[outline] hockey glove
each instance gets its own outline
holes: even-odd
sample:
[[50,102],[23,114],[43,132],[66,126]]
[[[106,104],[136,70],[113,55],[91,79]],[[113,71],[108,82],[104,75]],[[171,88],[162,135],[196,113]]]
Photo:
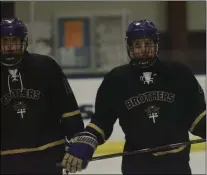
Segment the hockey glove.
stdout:
[[68,147],[65,155],[62,162],[62,167],[64,167],[68,172],[72,173],[76,173],[77,171],[81,171],[87,167],[88,163],[92,158],[96,148],[98,144],[98,142],[95,135],[92,134],[88,132],[82,132],[78,134],[68,142]]

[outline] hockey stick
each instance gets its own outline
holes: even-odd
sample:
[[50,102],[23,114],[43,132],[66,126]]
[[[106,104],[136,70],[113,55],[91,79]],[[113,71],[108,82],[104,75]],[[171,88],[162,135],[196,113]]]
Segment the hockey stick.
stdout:
[[[143,149],[130,152],[123,152],[117,153],[106,155],[99,156],[93,157],[91,161],[94,161],[106,159],[118,157],[122,156],[131,155],[142,153],[144,153],[156,151],[161,151],[163,149],[176,148],[181,146],[185,146],[193,144],[197,144],[199,143],[206,142],[206,139],[196,139],[198,140],[193,140],[186,142],[179,143],[166,145],[157,147],[155,148],[147,148]],[[57,163],[56,166],[61,167],[61,163]]]
[[179,143],[166,145],[157,147],[155,148],[147,148],[139,150],[137,150],[130,152],[123,152],[117,153],[106,155],[99,156],[93,157],[91,161],[103,160],[104,159],[113,158],[122,156],[131,155],[142,153],[154,152],[155,151],[161,151],[163,149],[178,148],[176,147],[191,145],[191,144],[195,144],[199,143],[206,142],[206,139],[196,139],[198,140],[194,140],[186,142]]

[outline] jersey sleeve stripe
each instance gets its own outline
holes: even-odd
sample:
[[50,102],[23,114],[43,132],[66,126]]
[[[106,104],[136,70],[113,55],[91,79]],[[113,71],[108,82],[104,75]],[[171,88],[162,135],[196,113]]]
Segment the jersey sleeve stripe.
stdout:
[[104,141],[105,139],[105,134],[103,130],[96,125],[92,123],[89,123],[87,126],[92,128],[98,132],[101,136]]
[[80,110],[76,110],[76,111],[65,113],[62,115],[62,118],[72,117],[72,116],[80,114]]
[[206,111],[205,111],[201,113],[195,120],[192,124],[190,129],[188,130],[191,132],[193,132],[196,126],[202,118],[206,115]]
[[24,148],[9,150],[5,150],[0,152],[1,157],[2,156],[7,155],[17,154],[30,152],[41,151],[45,150],[49,148],[57,146],[65,143],[65,139],[63,139],[61,140],[55,141],[41,146],[36,148]]

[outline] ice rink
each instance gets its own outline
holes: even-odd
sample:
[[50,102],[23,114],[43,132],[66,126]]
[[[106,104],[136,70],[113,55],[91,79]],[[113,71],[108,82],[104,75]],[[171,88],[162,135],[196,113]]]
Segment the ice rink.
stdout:
[[[87,169],[77,174],[121,174],[121,158],[110,158],[112,159],[94,161],[89,164]],[[205,152],[193,152],[195,153],[191,153],[191,159],[190,163],[192,170],[192,174],[206,174],[205,163]]]

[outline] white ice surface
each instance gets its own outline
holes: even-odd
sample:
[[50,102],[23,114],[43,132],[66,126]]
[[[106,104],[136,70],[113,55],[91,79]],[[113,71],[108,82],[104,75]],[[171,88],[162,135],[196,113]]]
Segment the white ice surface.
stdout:
[[[75,174],[121,174],[121,158],[112,158],[110,159],[104,160],[100,160],[92,162],[91,161],[87,168],[87,169]],[[206,161],[205,157],[205,152],[194,152],[196,153],[191,153],[191,159],[190,163],[192,170],[192,174],[206,174],[205,165],[205,161]]]

